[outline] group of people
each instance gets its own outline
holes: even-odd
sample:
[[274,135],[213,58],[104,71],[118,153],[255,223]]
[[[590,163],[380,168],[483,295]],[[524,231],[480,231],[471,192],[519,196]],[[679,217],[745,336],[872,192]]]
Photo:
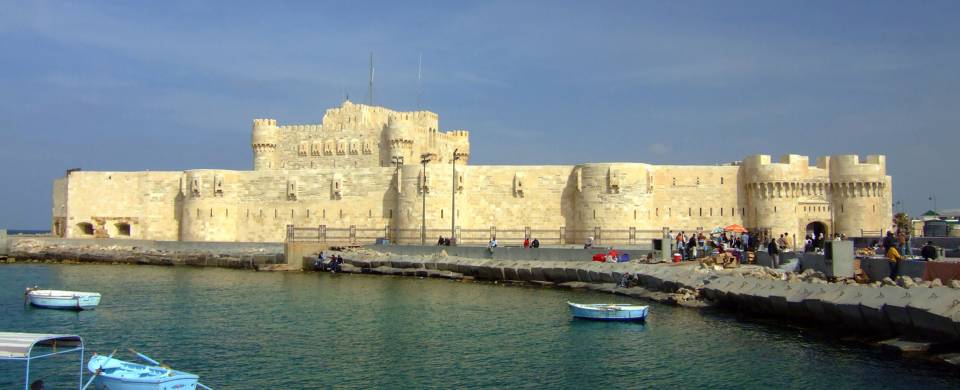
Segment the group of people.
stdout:
[[438,246],[451,246],[454,241],[450,238],[446,238],[441,235],[438,240],[437,245]]
[[[901,261],[905,260],[905,256],[910,255],[911,251],[909,239],[906,235],[900,232],[896,235],[891,231],[887,231],[880,245],[874,241],[874,248],[879,250],[881,245],[884,254],[888,261],[890,268],[890,278],[894,279],[898,276],[898,271]],[[932,241],[927,241],[921,249],[920,254],[924,261],[935,260],[939,258],[939,251]]]
[[314,262],[313,267],[315,271],[319,271],[324,272],[328,271],[332,273],[341,272],[343,262],[343,258],[338,255],[334,255],[326,257],[322,251],[318,253],[317,258]]
[[675,245],[683,260],[689,260],[704,256],[710,251],[716,249],[722,252],[727,248],[735,248],[742,251],[745,251],[751,248],[752,240],[751,235],[747,232],[736,234],[730,234],[728,233],[711,235],[709,238],[702,233],[693,233],[688,237],[684,231],[680,231],[675,237]]
[[[530,237],[525,237],[523,244],[523,248],[540,248],[540,241],[536,238],[530,239]],[[488,248],[494,248],[499,246],[498,242],[496,237],[492,237],[488,244]]]

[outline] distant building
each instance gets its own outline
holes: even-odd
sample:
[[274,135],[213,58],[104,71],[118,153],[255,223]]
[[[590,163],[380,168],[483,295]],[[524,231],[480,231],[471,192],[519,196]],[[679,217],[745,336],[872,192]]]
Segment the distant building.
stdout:
[[[105,172],[73,171],[54,182],[52,231],[63,237],[122,237],[162,240],[213,241],[283,241],[288,225],[362,231],[371,236],[387,236],[398,242],[420,242],[421,221],[425,218],[430,237],[449,234],[453,213],[461,242],[485,242],[492,235],[510,236],[533,235],[545,243],[568,242],[579,243],[591,236],[604,243],[625,242],[666,227],[689,232],[739,224],[755,232],[795,235],[801,244],[804,234],[840,232],[849,236],[878,235],[891,226],[891,177],[886,175],[884,155],[820,157],[813,165],[806,156],[788,155],[775,161],[766,155],[752,155],[737,163],[707,166],[653,165],[641,163],[587,163],[572,165],[468,165],[470,150],[468,131],[440,131],[438,114],[426,111],[402,112],[345,101],[341,107],[328,109],[320,124],[280,125],[273,119],[254,119],[252,133],[253,171],[199,169],[176,172]],[[457,150],[456,178],[450,165]],[[642,149],[642,139],[624,139]],[[584,129],[584,142],[591,140],[590,129]],[[455,191],[457,210],[449,210]],[[218,153],[217,145],[211,145],[210,153]],[[426,169],[420,159],[427,155]]]

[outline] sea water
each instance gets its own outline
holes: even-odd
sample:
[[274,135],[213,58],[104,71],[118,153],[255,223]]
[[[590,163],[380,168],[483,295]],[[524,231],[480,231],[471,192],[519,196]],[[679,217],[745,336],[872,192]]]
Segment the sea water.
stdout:
[[[809,334],[797,328],[740,319],[722,311],[701,311],[652,303],[647,323],[610,323],[571,319],[566,302],[644,302],[595,292],[404,277],[302,273],[273,273],[207,268],[145,266],[16,264],[0,266],[0,331],[79,334],[85,339],[87,351],[108,354],[117,349],[116,357],[135,361],[129,347],[178,369],[200,375],[202,382],[216,389],[404,388],[835,388],[958,388],[960,380],[955,372],[921,362],[886,355],[873,349]],[[31,308],[23,305],[23,288],[36,284],[46,288],[101,292],[103,300],[95,310],[78,312]],[[48,389],[60,389],[79,378],[78,354],[34,363],[30,378],[44,378]],[[22,387],[24,366],[18,362],[0,361],[0,390]]]

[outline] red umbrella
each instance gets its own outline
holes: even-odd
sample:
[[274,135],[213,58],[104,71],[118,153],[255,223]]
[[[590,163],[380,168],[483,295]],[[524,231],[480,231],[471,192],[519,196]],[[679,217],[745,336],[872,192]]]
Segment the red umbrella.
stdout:
[[742,226],[738,224],[734,224],[724,227],[724,231],[732,232],[743,233],[747,232],[747,229],[746,229]]

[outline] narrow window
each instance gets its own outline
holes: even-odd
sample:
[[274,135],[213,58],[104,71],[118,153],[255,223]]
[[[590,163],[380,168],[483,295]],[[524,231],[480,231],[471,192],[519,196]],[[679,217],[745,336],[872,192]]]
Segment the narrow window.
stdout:
[[593,213],[593,219],[594,219],[598,218],[596,216],[596,211],[594,208]]
[[393,216],[393,210],[391,209],[389,209],[389,218],[391,218],[392,220]]
[[[724,213],[724,212],[723,208],[718,209],[720,210],[720,216],[722,217]],[[712,208],[711,210],[711,216],[712,214]]]
[[306,217],[309,218],[310,218],[310,209],[307,209],[306,212]]
[[293,218],[294,216],[294,211],[292,208],[290,211],[290,217]]
[[196,217],[199,218],[200,216],[200,210],[198,207],[196,210]]
[[775,206],[774,209],[774,213],[778,212],[777,211],[777,206]]
[[659,208],[655,208],[655,214],[658,218],[659,214]]
[[278,218],[278,209],[275,209],[275,218]]
[[635,209],[633,214],[634,218],[635,221],[637,218],[637,210]]
[[442,220],[444,217],[444,211],[445,210],[441,209],[441,213],[440,214]]
[[212,207],[209,211],[209,212],[211,219],[214,215],[214,211]]
[[688,216],[692,216],[692,208],[688,208]]
[[322,219],[326,219],[326,210],[324,209],[322,209]]
[[724,179],[722,176],[720,179],[720,184],[723,185],[724,183]]
[[225,209],[225,216],[228,217],[229,217],[229,209],[227,209],[229,208]]
[[339,211],[339,218],[342,219],[343,217],[343,211],[341,208]]

